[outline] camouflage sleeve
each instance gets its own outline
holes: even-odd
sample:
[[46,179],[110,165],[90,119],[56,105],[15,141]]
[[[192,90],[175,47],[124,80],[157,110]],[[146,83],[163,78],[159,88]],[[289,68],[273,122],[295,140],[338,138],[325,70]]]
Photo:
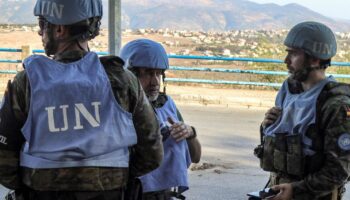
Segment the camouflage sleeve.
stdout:
[[350,98],[346,96],[337,96],[328,100],[321,109],[320,122],[322,126],[321,130],[324,137],[324,150],[325,158],[323,167],[318,171],[305,177],[303,181],[292,183],[293,189],[293,194],[296,199],[300,195],[307,193],[316,196],[323,196],[330,193],[333,190],[345,184],[350,174],[350,108]]
[[144,92],[139,82],[136,79],[134,87],[137,88],[138,93],[137,96],[138,96],[136,106],[133,112],[133,120],[137,135],[137,143],[132,149],[132,156],[130,162],[130,172],[131,176],[138,177],[143,175],[158,168],[163,158],[163,149],[158,121],[155,115],[155,113]]
[[19,165],[19,155],[20,149],[24,141],[24,138],[21,132],[21,128],[24,122],[20,114],[18,103],[18,97],[16,94],[21,93],[19,85],[18,77],[17,75],[13,83],[9,82],[2,101],[2,105],[0,111],[0,183],[4,186],[10,189],[18,189],[21,187],[21,183]]
[[123,62],[120,58],[112,56],[107,56],[103,57],[99,57],[106,70],[106,72],[110,80],[113,91],[117,101],[123,108],[132,113],[134,126],[137,134],[137,144],[130,148],[130,153],[131,151],[129,168],[131,177],[139,177],[157,168],[160,164],[163,157],[163,149],[159,127],[153,108],[150,104],[137,78],[128,70],[123,70]]

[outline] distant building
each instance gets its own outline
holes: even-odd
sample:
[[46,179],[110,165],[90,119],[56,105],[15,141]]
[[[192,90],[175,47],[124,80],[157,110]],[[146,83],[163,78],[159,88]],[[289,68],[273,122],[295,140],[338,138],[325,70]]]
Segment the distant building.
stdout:
[[180,50],[179,53],[181,55],[189,55],[190,54],[190,50],[188,49],[182,49],[184,50]]
[[224,49],[222,53],[223,56],[229,57],[233,56],[231,54],[231,51],[228,49]]
[[168,46],[174,46],[174,42],[170,41],[165,41],[164,44]]
[[141,34],[145,34],[146,32],[146,30],[144,29],[139,29],[138,28],[137,33]]
[[132,33],[132,29],[126,29],[122,32],[127,33]]
[[213,52],[209,50],[206,50],[204,53],[205,56],[213,56]]

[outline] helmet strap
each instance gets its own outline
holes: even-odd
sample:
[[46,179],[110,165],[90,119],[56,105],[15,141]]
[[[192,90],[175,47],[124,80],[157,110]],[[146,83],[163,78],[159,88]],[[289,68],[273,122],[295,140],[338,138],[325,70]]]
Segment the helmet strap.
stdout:
[[165,70],[163,70],[162,77],[163,91],[164,94],[166,94],[166,87],[165,78],[166,78],[165,74]]

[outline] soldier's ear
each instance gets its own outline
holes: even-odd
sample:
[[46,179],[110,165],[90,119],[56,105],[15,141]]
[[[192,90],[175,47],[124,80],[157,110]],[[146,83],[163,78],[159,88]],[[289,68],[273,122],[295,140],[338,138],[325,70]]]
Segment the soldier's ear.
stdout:
[[321,60],[317,58],[313,57],[311,57],[310,60],[310,66],[313,67],[320,67],[321,63]]

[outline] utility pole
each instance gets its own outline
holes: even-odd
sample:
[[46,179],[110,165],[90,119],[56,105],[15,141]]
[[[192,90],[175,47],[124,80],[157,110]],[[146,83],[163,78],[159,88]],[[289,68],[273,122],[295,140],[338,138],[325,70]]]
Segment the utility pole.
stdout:
[[119,55],[119,51],[121,46],[121,32],[122,34],[121,25],[121,0],[109,0],[109,11],[108,15],[109,17],[108,23],[109,43],[109,54],[112,55]]

